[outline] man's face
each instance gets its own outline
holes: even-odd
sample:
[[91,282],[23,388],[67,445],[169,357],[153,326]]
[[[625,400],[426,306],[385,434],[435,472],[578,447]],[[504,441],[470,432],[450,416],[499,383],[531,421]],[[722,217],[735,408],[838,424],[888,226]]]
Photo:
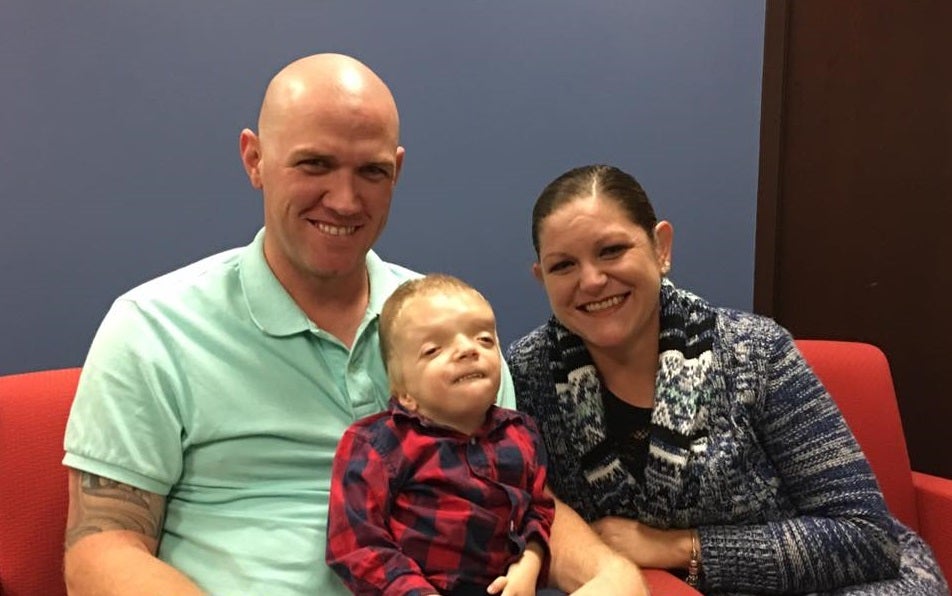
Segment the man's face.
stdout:
[[482,297],[472,291],[453,291],[444,293],[424,293],[410,299],[399,313],[394,334],[393,355],[389,364],[397,398],[403,406],[432,421],[468,434],[481,427],[487,411],[495,401],[500,384],[501,358],[492,309]]
[[271,268],[286,287],[364,275],[364,259],[386,225],[393,190],[402,164],[403,149],[397,146],[396,124],[387,112],[359,99],[342,97],[334,101],[325,100],[309,105],[303,102],[285,108],[276,120],[248,143],[258,148],[258,159],[254,170],[264,198],[265,226],[265,254]]

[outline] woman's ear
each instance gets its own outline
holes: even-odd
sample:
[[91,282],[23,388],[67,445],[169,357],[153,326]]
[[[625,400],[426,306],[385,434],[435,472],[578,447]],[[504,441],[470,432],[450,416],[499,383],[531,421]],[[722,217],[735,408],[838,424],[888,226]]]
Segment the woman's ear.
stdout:
[[668,221],[664,220],[657,223],[654,229],[654,242],[656,255],[659,267],[664,275],[670,270],[671,264],[673,237],[673,227]]
[[532,266],[532,273],[537,281],[542,282],[542,269],[540,263],[534,262]]

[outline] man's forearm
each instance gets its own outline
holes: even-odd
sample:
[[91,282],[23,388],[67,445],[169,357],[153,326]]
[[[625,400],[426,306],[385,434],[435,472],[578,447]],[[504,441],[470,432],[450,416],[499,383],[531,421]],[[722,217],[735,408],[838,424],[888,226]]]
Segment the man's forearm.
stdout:
[[610,593],[616,595],[642,596],[649,593],[639,570],[635,565],[608,547],[579,515],[567,505],[556,499],[556,513],[550,536],[549,549],[552,557],[549,576],[549,584],[569,593],[581,590],[580,593]]
[[68,592],[71,596],[95,595],[100,596],[135,594],[145,595],[156,594],[199,595],[203,592],[182,573],[155,557],[143,543],[141,536],[129,531],[108,531],[87,536],[70,547],[65,556],[65,575]]
[[200,589],[183,574],[156,557],[164,516],[166,500],[164,496],[150,492],[84,471],[70,469],[68,474],[69,502],[65,540],[64,575],[70,595],[155,594],[201,594]]

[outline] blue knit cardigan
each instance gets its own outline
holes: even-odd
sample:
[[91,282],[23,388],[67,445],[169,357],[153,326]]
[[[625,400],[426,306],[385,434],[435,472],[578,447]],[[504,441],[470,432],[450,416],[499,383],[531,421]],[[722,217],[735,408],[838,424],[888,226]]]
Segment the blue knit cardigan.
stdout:
[[889,514],[872,471],[835,404],[797,350],[789,333],[768,318],[716,307],[666,281],[662,282],[660,355],[648,457],[642,481],[626,470],[605,430],[601,380],[582,341],[554,319],[513,344],[507,354],[520,409],[536,418],[549,454],[549,484],[556,494],[589,522],[610,515],[632,518],[656,528],[698,528],[703,565],[702,589],[705,594],[798,594],[810,592],[925,596],[949,594],[947,586],[926,543]]

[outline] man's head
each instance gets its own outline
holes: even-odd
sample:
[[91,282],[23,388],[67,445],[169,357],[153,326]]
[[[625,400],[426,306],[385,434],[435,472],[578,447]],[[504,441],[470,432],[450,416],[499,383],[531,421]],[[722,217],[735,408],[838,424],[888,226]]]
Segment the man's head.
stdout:
[[432,421],[468,434],[474,432],[484,421],[486,412],[495,401],[501,380],[502,357],[499,349],[494,315],[491,307],[483,296],[473,288],[455,277],[444,275],[432,275],[405,282],[386,301],[380,317],[380,340],[382,353],[390,378],[391,390],[404,407]]
[[260,111],[257,133],[246,129],[240,135],[240,155],[252,185],[262,191],[264,201],[265,255],[272,270],[292,295],[328,281],[344,279],[354,282],[365,277],[365,256],[382,232],[387,220],[392,193],[401,169],[404,151],[399,145],[399,119],[394,99],[384,82],[366,66],[353,58],[336,54],[319,54],[300,59],[283,68],[268,85]]

